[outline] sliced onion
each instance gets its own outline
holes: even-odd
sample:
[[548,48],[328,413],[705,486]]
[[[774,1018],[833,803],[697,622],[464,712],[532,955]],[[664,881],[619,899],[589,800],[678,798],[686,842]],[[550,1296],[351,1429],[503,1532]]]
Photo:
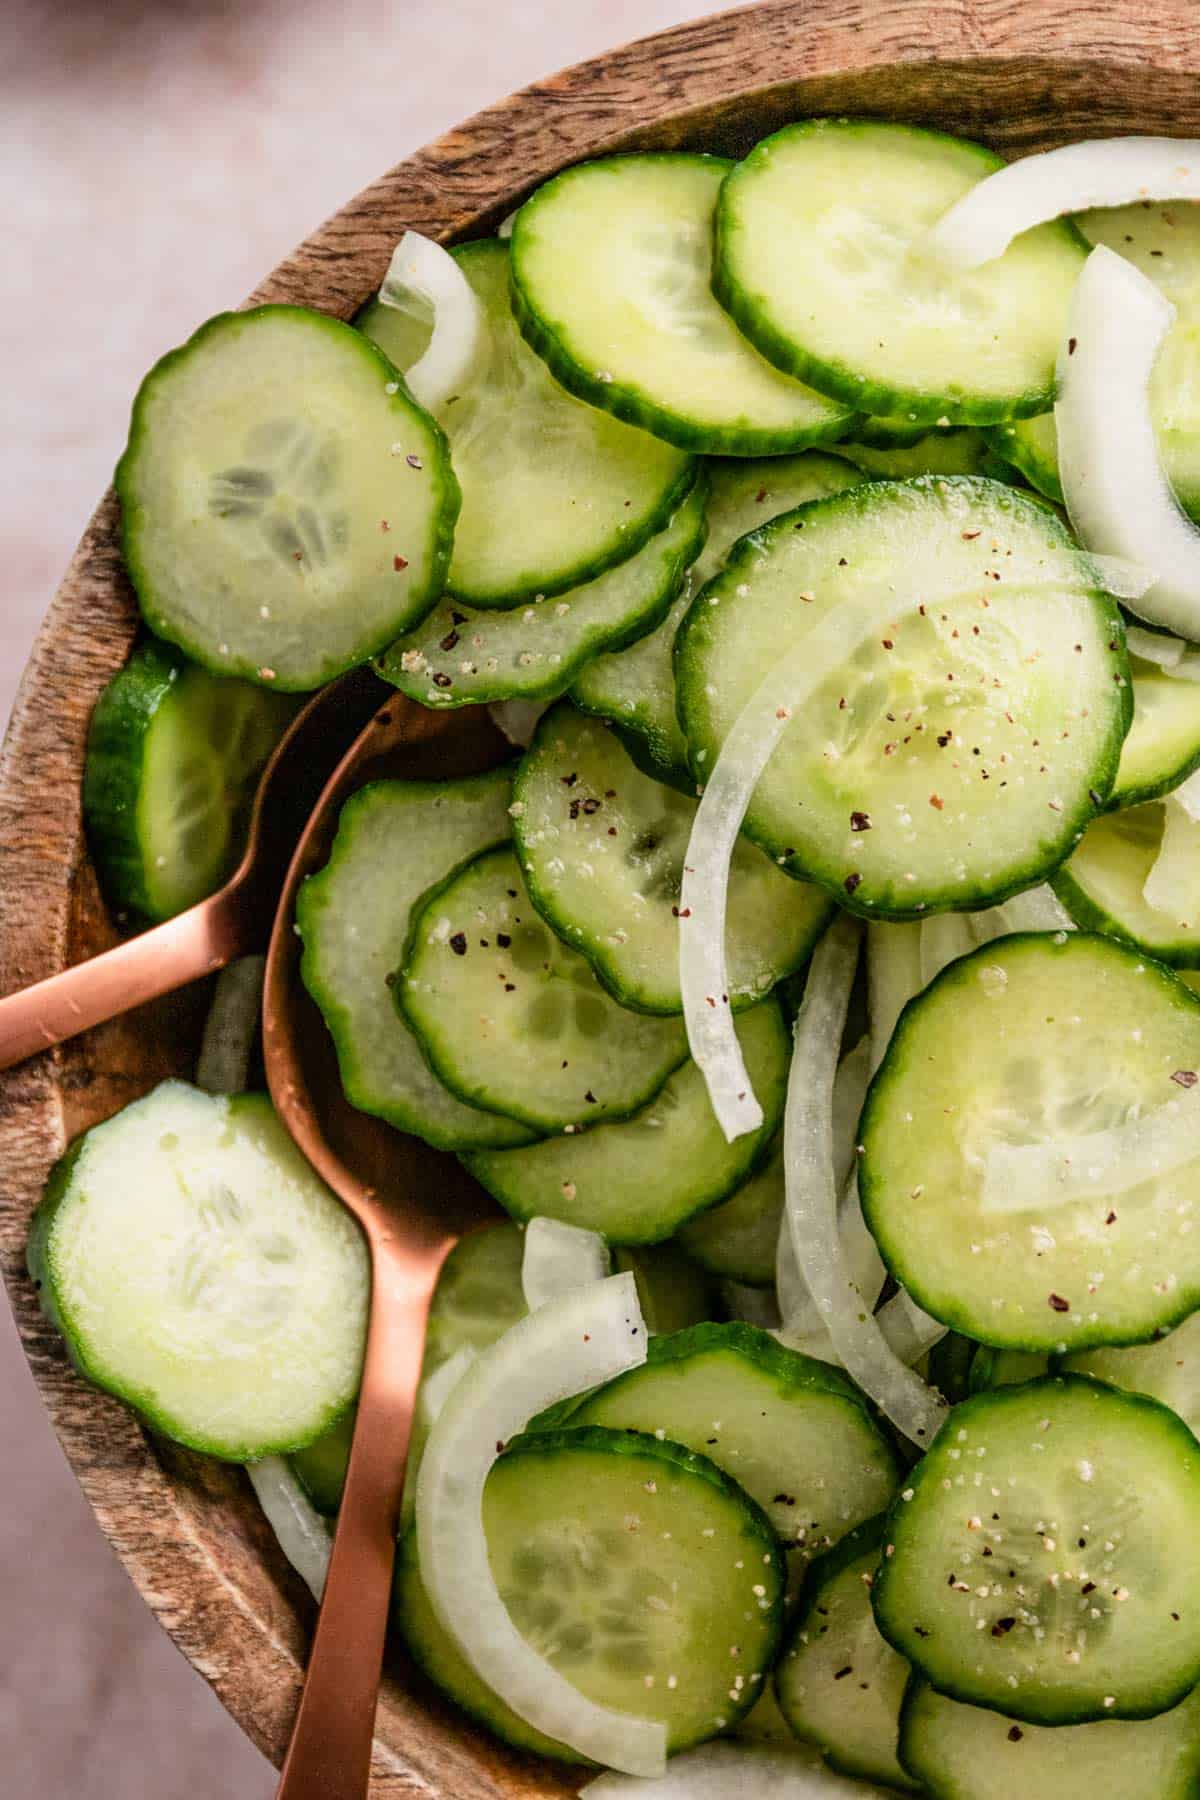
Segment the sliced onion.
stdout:
[[526,1226],[523,1249],[522,1284],[526,1304],[531,1312],[560,1295],[570,1293],[607,1277],[611,1271],[611,1260],[605,1240],[598,1234],[548,1217],[536,1216]]
[[[829,1338],[827,1327],[796,1257],[793,1239],[786,1212],[781,1223],[776,1262],[776,1285],[780,1316],[780,1336],[792,1347],[835,1363],[840,1360]],[[842,1188],[837,1217],[838,1239],[850,1279],[868,1310],[873,1309],[886,1282],[886,1269],[862,1212],[855,1171]]]
[[227,966],[218,977],[213,1001],[205,1024],[201,1048],[196,1067],[196,1085],[211,1093],[235,1094],[244,1091],[257,1033],[266,957],[254,955],[241,958]]
[[664,1777],[654,1782],[608,1773],[589,1783],[581,1792],[587,1800],[871,1800],[871,1796],[894,1800],[893,1792],[832,1771],[815,1750],[797,1742],[794,1748],[733,1742],[717,1739],[672,1759]]
[[1188,647],[1180,638],[1131,625],[1126,627],[1126,640],[1128,651],[1142,661],[1154,664],[1166,673],[1176,669],[1182,661]]
[[1176,803],[1193,822],[1200,822],[1200,770],[1197,770],[1174,789],[1168,798]]
[[480,302],[454,258],[438,243],[410,230],[399,240],[378,296],[385,306],[427,320],[432,314],[433,334],[422,356],[406,371],[405,384],[418,402],[434,415],[467,390],[477,376],[490,349],[486,320]]
[[529,746],[541,717],[547,710],[551,702],[539,701],[510,700],[492,703],[489,707],[490,716],[503,734],[515,747],[524,749]]
[[1194,1098],[1181,1097],[1119,1125],[1091,1133],[1063,1135],[1050,1140],[1026,1144],[998,1143],[986,1155],[980,1199],[981,1210],[993,1214],[1012,1213],[1114,1195],[1167,1175],[1200,1157],[1200,1093]]
[[1074,921],[1048,885],[1043,884],[1011,898],[998,908],[1009,933],[1032,931],[1070,931],[1076,929]]
[[1129,597],[1138,615],[1192,640],[1200,636],[1200,532],[1178,505],[1159,455],[1149,399],[1149,382],[1160,346],[1175,310],[1153,282],[1118,254],[1102,246],[1093,250],[1082,270],[1073,296],[1066,344],[1059,360],[1059,396],[1055,408],[1061,478],[1066,506],[1076,533],[1088,550],[1117,556],[1154,569],[1156,579],[1141,597]]
[[1164,802],[1163,829],[1158,851],[1143,885],[1142,894],[1147,905],[1179,926],[1187,927],[1197,921],[1197,909],[1200,905],[1200,828],[1190,807],[1195,803],[1195,788],[1186,800],[1180,799],[1180,791],[1166,795]]
[[318,1603],[322,1598],[332,1547],[332,1538],[324,1520],[312,1505],[286,1459],[278,1456],[268,1456],[245,1466],[263,1511],[287,1560],[305,1582]]
[[868,1006],[870,1025],[872,1072],[881,1064],[904,1006],[921,990],[921,924],[872,924],[867,929]]
[[910,1367],[946,1335],[949,1328],[920,1308],[904,1288],[900,1288],[885,1304],[876,1315],[879,1328],[891,1349],[900,1360]]
[[974,941],[965,917],[961,914],[945,913],[922,920],[920,928],[920,962],[922,987],[928,986],[950,963],[974,949]]
[[838,1193],[844,1196],[856,1168],[858,1125],[871,1075],[871,1049],[869,1036],[864,1036],[838,1063],[832,1091],[832,1119],[835,1177]]
[[665,1765],[666,1729],[663,1723],[617,1712],[589,1700],[519,1634],[504,1604],[490,1567],[482,1513],[484,1486],[501,1444],[521,1430],[536,1413],[645,1362],[647,1335],[632,1274],[621,1274],[550,1301],[518,1323],[481,1354],[450,1395],[430,1435],[417,1481],[417,1516],[422,1575],[431,1604],[443,1626],[480,1678],[530,1726],[596,1762],[638,1775],[660,1775]]
[[1117,207],[1150,200],[1200,200],[1200,142],[1193,140],[1133,136],[1079,142],[1021,159],[979,182],[943,214],[928,236],[931,249],[961,267],[975,267],[1002,255],[1016,236],[1052,219],[1101,207]]
[[831,1101],[835,1062],[858,958],[859,928],[844,915],[826,934],[813,956],[795,1032],[795,1047],[789,1075],[784,1134],[787,1215],[797,1259],[842,1365],[905,1436],[927,1448],[947,1412],[940,1398],[895,1356],[852,1277],[839,1238],[833,1164]]

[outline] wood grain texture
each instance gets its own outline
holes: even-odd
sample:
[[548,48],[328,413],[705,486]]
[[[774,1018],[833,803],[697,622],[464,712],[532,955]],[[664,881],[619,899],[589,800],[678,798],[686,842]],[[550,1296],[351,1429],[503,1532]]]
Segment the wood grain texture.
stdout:
[[[835,111],[933,122],[1018,152],[1081,136],[1131,131],[1200,133],[1200,54],[1194,0],[773,0],[682,27],[558,74],[485,111],[393,170],[333,217],[263,282],[253,298],[297,301],[348,317],[377,284],[399,232],[408,225],[447,239],[489,230],[530,188],[567,163],[603,150],[687,144],[735,152],[788,118]],[[50,1166],[72,1135],[191,1061],[204,995],[195,991],[158,1004],[0,1078],[0,1261],[26,1352],[66,1452],[99,1520],[151,1608],[256,1743],[280,1761],[297,1693],[312,1604],[282,1561],[241,1474],[150,1439],[123,1409],[79,1383],[40,1313],[23,1267],[25,1228]],[[117,555],[112,495],[101,502],[51,608],[23,680],[0,765],[0,989],[8,991],[93,953],[112,939],[82,842],[78,790],[87,724],[97,693],[129,652],[137,613]],[[453,1800],[525,1800],[575,1791],[572,1779],[488,1744],[397,1663],[389,1670],[379,1716],[372,1796],[421,1795]]]

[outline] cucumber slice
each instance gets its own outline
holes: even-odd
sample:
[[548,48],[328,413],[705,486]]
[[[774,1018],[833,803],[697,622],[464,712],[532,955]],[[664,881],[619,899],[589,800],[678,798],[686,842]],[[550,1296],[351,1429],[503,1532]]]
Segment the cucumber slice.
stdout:
[[1129,1391],[1148,1395],[1176,1413],[1194,1434],[1200,1431],[1200,1313],[1195,1313],[1167,1336],[1153,1343],[1122,1348],[1096,1347],[1072,1354],[1061,1361],[1062,1372],[1088,1375]]
[[906,1767],[934,1800],[1011,1800],[1018,1787],[1025,1800],[1096,1800],[1096,1796],[1119,1795],[1121,1800],[1191,1800],[1200,1781],[1200,1692],[1153,1720],[1060,1727],[1014,1726],[1007,1716],[949,1699],[914,1677],[902,1710],[900,1749]]
[[596,654],[641,638],[662,621],[704,539],[706,484],[698,479],[667,525],[630,558],[560,599],[545,599],[505,612],[474,610],[453,599],[443,599],[418,628],[396,641],[376,663],[377,672],[420,704],[435,710],[500,700],[531,700],[557,697]]
[[148,638],[105,687],[92,714],[83,781],[83,809],[89,844],[105,896],[115,911],[152,922],[169,918],[217,889],[234,868],[242,850],[256,779],[295,711],[294,701],[250,684],[211,676],[167,644]]
[[264,307],[214,318],[149,371],[135,399],[129,441],[116,472],[125,560],[148,625],[218,675],[238,675],[288,691],[313,689],[374,654],[427,612],[443,586],[460,498],[440,428],[413,402],[390,363],[352,326],[292,305]]
[[522,332],[569,392],[687,450],[757,456],[797,450],[844,435],[855,414],[781,374],[744,339],[711,294],[712,220],[722,182],[733,164],[727,159],[686,153],[651,153],[614,157],[574,166],[543,185],[517,214],[512,237],[513,303]]
[[[1104,816],[1091,824],[1070,859],[1051,879],[1054,890],[1075,921],[1086,930],[1098,931],[1143,950],[1163,962],[1182,967],[1200,967],[1200,884],[1194,889],[1197,905],[1184,920],[1150,905],[1143,890],[1162,848],[1167,811],[1159,800]],[[1200,826],[1180,819],[1179,828],[1195,839],[1196,874],[1200,879]]]
[[1053,413],[1045,413],[1032,418],[1008,421],[988,428],[984,434],[990,448],[1020,473],[1041,494],[1061,506],[1064,502],[1057,457],[1057,438]]
[[1045,1376],[1050,1370],[1050,1357],[1044,1352],[1035,1353],[1014,1349],[998,1349],[984,1345],[979,1348],[971,1363],[968,1385],[969,1392],[974,1393],[1001,1386],[1016,1385]]
[[978,1347],[974,1341],[954,1331],[950,1331],[930,1350],[928,1377],[931,1384],[953,1405],[969,1393],[969,1378]]
[[784,1202],[784,1179],[781,1141],[777,1140],[767,1162],[749,1177],[730,1199],[684,1225],[677,1235],[680,1243],[690,1256],[711,1274],[753,1287],[771,1288],[775,1280],[777,1247]]
[[427,889],[468,858],[508,837],[512,770],[503,768],[478,776],[443,782],[381,781],[361,789],[344,804],[328,864],[304,883],[297,898],[296,923],[304,945],[300,973],[334,1040],[343,1088],[351,1104],[443,1149],[527,1143],[534,1134],[512,1120],[465,1104],[439,1082],[394,1004],[389,983],[406,944],[413,914]]
[[[751,1499],[712,1463],[676,1444],[625,1431],[572,1430],[524,1435],[497,1461],[484,1493],[484,1522],[493,1571],[518,1631],[589,1698],[623,1713],[665,1720],[671,1754],[735,1724],[762,1692],[776,1650],[782,1617],[784,1563],[767,1519]],[[415,1661],[444,1692],[506,1742],[568,1760],[573,1754],[530,1730],[479,1681],[436,1621],[421,1586],[417,1545],[411,1534],[402,1544],[396,1591],[398,1622]]]
[[[543,717],[514,783],[513,835],[531,900],[559,937],[587,958],[603,985],[625,1006],[647,1014],[675,1014],[682,1011],[678,964],[680,883],[698,803],[638,771],[610,727],[563,702]],[[832,904],[820,890],[792,881],[752,844],[739,842],[734,851],[729,884],[730,1000],[735,1009],[752,1005],[804,963],[832,915]]]
[[1154,1402],[1074,1375],[992,1390],[957,1406],[892,1508],[885,1530],[885,1554],[871,1596],[883,1636],[944,1694],[1036,1724],[1062,1725],[1112,1718],[1149,1717],[1175,1706],[1200,1678],[1200,1537],[1194,1528],[1200,1503],[1200,1446],[1176,1416]]
[[540,1214],[600,1232],[612,1242],[630,1244],[653,1243],[667,1239],[683,1222],[722,1201],[741,1184],[762,1153],[782,1115],[790,1047],[778,1003],[771,999],[739,1016],[738,1038],[765,1115],[761,1129],[727,1142],[714,1117],[701,1073],[688,1059],[634,1117],[582,1133],[558,1135],[522,1150],[477,1152],[463,1157],[468,1169],[513,1216],[523,1221]]
[[987,1156],[994,1147],[1101,1130],[1159,1106],[1179,1092],[1171,1074],[1200,1068],[1200,1003],[1169,971],[1106,938],[1076,932],[1003,936],[955,963],[907,1007],[868,1097],[861,1122],[860,1195],[868,1224],[891,1271],[925,1310],[966,1334],[999,1347],[1064,1353],[1090,1344],[1142,1341],[1178,1322],[1200,1303],[1200,1253],[1190,1228],[1194,1166],[1187,1165],[1118,1195],[1057,1202],[1052,1194],[1032,1194],[1022,1212],[983,1212],[981,1199]]
[[335,1424],[312,1443],[294,1452],[288,1459],[293,1471],[315,1508],[325,1516],[334,1517],[340,1507],[351,1451],[357,1408],[353,1405]]
[[414,913],[405,963],[393,991],[434,1072],[461,1099],[514,1118],[538,1131],[572,1133],[608,1119],[628,1117],[653,1097],[687,1054],[686,1035],[678,1018],[654,1018],[626,1011],[600,986],[586,960],[555,938],[539,919],[528,898],[517,859],[506,846],[483,853],[429,892]]
[[858,1527],[808,1568],[790,1637],[775,1674],[775,1689],[784,1717],[797,1737],[817,1745],[835,1768],[848,1775],[906,1792],[917,1787],[902,1768],[897,1753],[899,1716],[910,1667],[878,1633],[869,1597],[882,1549],[882,1516]]
[[1131,655],[1134,707],[1132,726],[1123,746],[1110,806],[1114,808],[1131,807],[1164,795],[1179,784],[1200,765],[1200,689],[1196,684],[1175,678],[1156,665]]
[[959,196],[1003,162],[981,146],[914,126],[826,118],[795,123],[761,142],[727,177],[717,206],[714,292],[750,340],[776,366],[850,406],[932,425],[978,424],[1045,411],[1053,402],[1055,365],[1071,292],[1084,259],[1084,247],[1069,223],[1057,222],[1023,233],[1004,255],[977,269],[956,270],[921,252],[924,234]]
[[353,321],[355,327],[379,347],[398,371],[406,374],[425,352],[432,338],[434,321],[431,307],[419,310],[386,305],[376,296],[362,308]]
[[674,1244],[668,1243],[618,1247],[612,1252],[613,1273],[631,1272],[634,1276],[643,1317],[649,1334],[669,1334],[703,1322],[711,1316],[713,1298],[709,1283],[703,1270]]
[[[1118,615],[1059,521],[1044,505],[990,479],[925,477],[905,482],[867,483],[779,518],[745,540],[693,605],[679,633],[674,656],[678,705],[697,773],[712,770],[728,733],[765,676],[840,602],[890,586],[910,605],[888,636],[846,646],[846,667],[820,687],[788,727],[753,795],[743,830],[795,874],[808,876],[862,915],[899,919],[936,909],[982,907],[1039,881],[1067,855],[1111,788],[1128,719],[1128,673]],[[961,597],[910,610],[931,584]]]
[[684,792],[693,792],[685,742],[677,719],[672,654],[678,628],[696,593],[723,564],[733,543],[765,520],[806,501],[842,491],[860,479],[856,469],[837,458],[813,452],[788,458],[708,462],[710,490],[707,509],[708,537],[684,589],[661,626],[630,649],[595,658],[575,682],[571,696],[583,710],[610,719],[645,744],[648,774],[682,783]]
[[986,473],[987,445],[982,434],[973,429],[922,434],[912,444],[877,445],[864,438],[839,443],[837,452],[873,479],[906,479],[923,474],[972,475]]
[[[596,578],[637,551],[668,522],[694,480],[694,463],[686,454],[573,398],[558,384],[522,338],[510,310],[508,245],[496,239],[463,245],[453,253],[484,308],[491,337],[491,361],[479,386],[449,402],[442,415],[463,497],[447,585],[450,594],[476,608],[508,608],[564,592]],[[411,338],[408,327],[392,327],[388,308],[381,307],[362,319],[363,328],[387,345],[394,329]]]
[[584,1401],[572,1416],[572,1426],[591,1425],[669,1437],[708,1457],[735,1479],[761,1506],[785,1545],[803,1561],[841,1539],[847,1532],[888,1504],[900,1476],[893,1450],[874,1423],[858,1390],[838,1369],[780,1345],[769,1333],[741,1323],[707,1324],[650,1342],[646,1364],[617,1378]]
[[355,1223],[303,1159],[263,1095],[210,1096],[182,1081],[169,1080],[79,1138],[54,1168],[31,1226],[27,1260],[44,1308],[82,1375],[138,1411],[151,1427],[190,1447],[236,1463],[295,1449],[317,1438],[351,1404],[358,1386],[369,1286],[367,1251]]

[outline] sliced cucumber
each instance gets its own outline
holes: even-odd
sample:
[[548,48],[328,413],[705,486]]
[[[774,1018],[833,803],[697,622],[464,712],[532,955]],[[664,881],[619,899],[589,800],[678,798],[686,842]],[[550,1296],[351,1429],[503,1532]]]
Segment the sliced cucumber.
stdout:
[[[672,1014],[682,1012],[678,965],[680,883],[698,803],[639,771],[610,727],[563,702],[545,715],[518,770],[514,787],[513,835],[531,900],[559,937],[586,957],[602,983],[623,1005],[645,1013]],[[730,1002],[736,1008],[753,1005],[804,962],[830,918],[833,906],[821,891],[789,879],[754,844],[739,842],[734,851],[729,884]]]
[[1073,1200],[1032,1192],[1023,1211],[983,1211],[983,1174],[992,1148],[1101,1130],[1161,1105],[1179,1092],[1172,1073],[1200,1069],[1200,1002],[1165,969],[1108,939],[1075,932],[1004,936],[953,964],[906,1009],[867,1100],[860,1127],[860,1193],[867,1222],[891,1271],[923,1308],[967,1335],[999,1347],[1064,1352],[1096,1343],[1138,1342],[1174,1325],[1200,1303],[1200,1251],[1190,1227],[1195,1167],[1187,1165],[1120,1194]]
[[[573,398],[557,383],[522,338],[509,308],[509,247],[496,239],[464,245],[453,253],[484,308],[491,337],[491,356],[485,376],[471,392],[451,399],[442,414],[463,496],[447,587],[452,595],[476,608],[506,608],[554,595],[588,582],[632,555],[669,521],[695,475],[688,455]],[[393,330],[411,339],[407,326],[391,324],[389,308],[381,307],[363,318],[363,329],[379,335],[386,351]]]
[[722,566],[734,541],[766,520],[805,501],[842,491],[861,479],[855,468],[837,458],[814,452],[789,458],[713,461],[707,464],[710,486],[707,513],[707,539],[686,586],[661,626],[633,647],[592,661],[576,681],[571,695],[582,709],[610,719],[645,743],[649,773],[680,782],[688,793],[694,788],[688,768],[686,744],[677,719],[672,654],[677,631],[694,595]]
[[498,700],[554,698],[599,652],[613,650],[654,630],[674,599],[704,539],[706,484],[698,479],[665,528],[628,559],[559,599],[546,599],[504,612],[469,608],[455,599],[443,599],[421,625],[393,644],[375,664],[379,674],[421,704],[434,710]]
[[988,428],[985,435],[990,448],[1020,473],[1040,494],[1061,506],[1064,500],[1057,458],[1057,439],[1053,413],[1045,413],[1032,418],[1007,421]]
[[1067,1356],[1062,1362],[1062,1372],[1088,1375],[1129,1391],[1150,1395],[1177,1414],[1194,1434],[1200,1429],[1200,1313],[1194,1313],[1169,1335],[1153,1343],[1121,1348],[1096,1347]]
[[1014,1349],[997,1349],[983,1344],[970,1362],[969,1391],[973,1393],[1001,1386],[1016,1385],[1044,1376],[1050,1372],[1050,1358],[1046,1352],[1030,1352]]
[[288,1459],[293,1471],[315,1508],[325,1516],[334,1516],[340,1507],[351,1451],[357,1408],[352,1406],[331,1428],[310,1444],[294,1452]]
[[1152,1401],[1073,1375],[991,1390],[957,1406],[892,1508],[885,1531],[885,1554],[871,1596],[883,1636],[944,1694],[1033,1723],[1063,1725],[1104,1719],[1150,1717],[1177,1704],[1200,1677],[1200,1533],[1200,1446],[1176,1416]]
[[129,913],[150,922],[168,918],[212,893],[232,871],[242,850],[256,779],[295,710],[294,701],[250,684],[212,676],[165,643],[148,638],[105,687],[92,714],[83,781],[83,809],[89,843],[106,899],[119,914]]
[[[747,811],[744,830],[792,872],[818,881],[855,912],[899,919],[930,910],[984,906],[1036,882],[1063,860],[1110,791],[1128,721],[1128,673],[1118,615],[1060,523],[1044,505],[990,479],[945,477],[864,485],[783,516],[745,540],[691,608],[676,643],[675,670],[680,714],[698,775],[713,769],[725,738],[766,674],[841,602],[894,586],[900,615],[886,636],[846,646],[846,666],[814,692],[781,738]],[[958,597],[911,609],[931,584]]]
[[678,1233],[679,1242],[691,1257],[714,1275],[753,1287],[771,1287],[775,1281],[776,1253],[784,1201],[784,1180],[781,1142],[777,1142],[766,1163],[750,1175],[730,1199],[684,1225]]
[[758,456],[800,449],[844,435],[855,414],[781,374],[745,340],[711,294],[712,222],[718,195],[731,161],[683,152],[616,156],[579,165],[548,181],[518,212],[512,236],[513,301],[523,333],[569,392],[688,450]]
[[406,374],[428,348],[432,336],[434,323],[432,307],[418,311],[386,304],[377,297],[369,301],[356,316],[354,326],[379,347],[397,370]]
[[968,1395],[971,1370],[979,1348],[973,1340],[950,1330],[930,1351],[928,1377],[931,1384],[953,1405]]
[[62,1334],[80,1374],[137,1410],[150,1426],[191,1447],[237,1463],[291,1450],[314,1440],[350,1405],[358,1386],[370,1276],[365,1245],[351,1217],[312,1171],[262,1095],[214,1096],[172,1079],[79,1138],[54,1168],[31,1227],[27,1258],[45,1312]]
[[1196,684],[1175,678],[1156,665],[1130,655],[1134,702],[1133,720],[1122,750],[1116,783],[1109,802],[1112,808],[1130,807],[1162,796],[1178,785],[1200,765],[1200,689]]
[[880,1635],[871,1609],[870,1592],[881,1555],[883,1518],[864,1522],[808,1569],[790,1637],[776,1671],[775,1686],[782,1713],[796,1736],[820,1747],[834,1767],[849,1775],[904,1791],[916,1787],[901,1765],[897,1753],[899,1716],[910,1667]]
[[861,1395],[839,1370],[779,1345],[769,1333],[741,1323],[704,1325],[650,1342],[647,1362],[592,1394],[572,1416],[572,1425],[592,1425],[669,1437],[708,1457],[732,1476],[762,1506],[783,1543],[805,1560],[833,1544],[891,1500],[899,1474],[893,1451],[869,1415]]
[[509,1115],[536,1130],[574,1132],[607,1119],[628,1117],[654,1096],[688,1052],[682,1022],[627,1012],[599,985],[587,961],[552,935],[531,906],[515,854],[504,846],[481,854],[427,895],[414,912],[406,961],[393,991],[435,1074],[465,1102]]
[[[764,1513],[710,1461],[675,1444],[622,1431],[572,1430],[524,1435],[495,1463],[484,1494],[484,1522],[493,1572],[517,1629],[587,1697],[623,1713],[665,1720],[671,1754],[733,1725],[761,1694],[776,1650],[782,1617],[784,1564]],[[397,1584],[397,1619],[413,1657],[435,1684],[505,1741],[571,1761],[571,1753],[534,1733],[478,1681],[438,1624],[421,1587],[417,1546],[411,1534],[402,1544]]]
[[929,425],[978,424],[1045,411],[1053,400],[1055,363],[1070,297],[1085,254],[1078,236],[1066,222],[1045,225],[1020,235],[1004,255],[978,268],[959,272],[922,250],[925,232],[964,192],[1003,164],[999,156],[975,144],[913,126],[826,118],[794,124],[764,140],[728,175],[717,208],[714,291],[746,335],[778,367],[850,406]]
[[293,306],[266,306],[213,319],[148,373],[135,399],[129,442],[116,472],[125,560],[148,625],[218,675],[238,675],[288,691],[311,689],[376,653],[430,609],[444,582],[460,497],[441,430],[409,395],[389,362],[353,328],[330,317]]
[[974,475],[986,472],[987,445],[979,431],[964,429],[947,432],[925,433],[909,444],[878,445],[863,437],[838,444],[838,452],[872,479],[906,479],[923,474]]
[[932,1800],[1011,1800],[1017,1789],[1026,1800],[1095,1800],[1104,1795],[1123,1800],[1191,1800],[1200,1782],[1200,1692],[1153,1720],[1059,1727],[1016,1726],[1004,1715],[953,1700],[914,1677],[902,1709],[900,1749],[905,1765]]
[[511,770],[501,768],[483,775],[445,782],[383,781],[365,786],[344,805],[328,864],[303,884],[297,899],[296,922],[304,947],[300,972],[334,1039],[344,1091],[351,1104],[444,1149],[523,1143],[535,1135],[514,1121],[464,1103],[443,1086],[425,1062],[417,1042],[394,1005],[389,981],[405,949],[413,911],[428,889],[466,859],[508,838]]
[[666,1334],[682,1330],[706,1320],[711,1314],[713,1302],[711,1287],[703,1269],[672,1242],[646,1245],[617,1247],[612,1256],[614,1273],[633,1272],[646,1328],[651,1334]]
[[1200,825],[1180,818],[1176,828],[1186,836],[1190,869],[1193,852],[1189,843],[1193,833],[1197,884],[1192,891],[1197,905],[1182,919],[1152,905],[1143,890],[1163,847],[1166,811],[1160,800],[1106,815],[1091,824],[1068,862],[1053,877],[1054,890],[1078,924],[1144,950],[1160,960],[1180,967],[1200,967]]
[[652,1243],[667,1239],[683,1222],[726,1199],[747,1177],[782,1116],[790,1046],[778,1004],[771,999],[739,1016],[738,1035],[755,1090],[765,1111],[762,1128],[728,1143],[714,1118],[703,1079],[694,1062],[686,1061],[647,1104],[631,1118],[581,1133],[556,1135],[525,1149],[477,1152],[463,1157],[468,1169],[513,1216],[523,1221],[540,1214],[600,1232],[612,1242],[628,1244]]

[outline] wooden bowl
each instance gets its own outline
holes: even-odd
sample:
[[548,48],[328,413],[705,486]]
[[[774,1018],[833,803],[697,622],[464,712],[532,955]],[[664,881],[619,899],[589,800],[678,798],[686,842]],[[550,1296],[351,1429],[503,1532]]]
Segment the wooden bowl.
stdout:
[[[297,302],[349,317],[379,283],[395,240],[408,225],[446,239],[487,232],[536,184],[573,160],[616,149],[693,146],[736,152],[793,117],[845,112],[935,124],[1019,153],[1073,138],[1123,132],[1200,133],[1200,54],[1193,0],[804,0],[770,0],[621,48],[513,95],[412,157],[352,201],[261,283],[254,299]],[[64,1448],[103,1529],[157,1617],[253,1740],[279,1763],[296,1701],[313,1605],[279,1554],[242,1473],[151,1439],[122,1407],[81,1383],[40,1313],[23,1264],[26,1225],[49,1168],[70,1137],[135,1097],[166,1074],[190,1070],[205,993],[194,991],[156,1005],[0,1078],[0,1255],[24,1347]],[[6,992],[92,954],[113,939],[80,833],[79,785],[88,719],[100,689],[129,653],[138,615],[118,558],[112,493],[103,498],[51,608],[24,676],[0,765],[0,987]],[[372,1795],[398,1798],[417,1789],[445,1800],[492,1800],[574,1793],[572,1776],[506,1752],[457,1717],[396,1659],[380,1702]]]

